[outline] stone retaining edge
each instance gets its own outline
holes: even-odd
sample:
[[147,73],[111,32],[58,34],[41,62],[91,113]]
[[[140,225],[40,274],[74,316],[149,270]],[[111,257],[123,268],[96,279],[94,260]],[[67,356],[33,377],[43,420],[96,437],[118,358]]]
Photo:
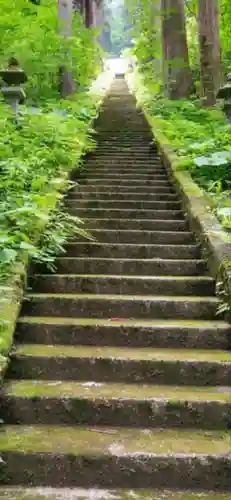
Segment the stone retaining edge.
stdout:
[[[0,286],[0,321],[6,322],[4,326],[0,324],[0,379],[4,376],[8,363],[8,356],[12,347],[15,329],[19,314],[23,297],[26,281],[27,283],[27,265],[25,264],[18,273],[13,276],[8,286]],[[100,108],[112,82],[114,76],[111,71],[106,70],[100,74],[92,84],[90,88],[89,93],[95,96],[98,108]],[[67,174],[70,176],[71,172]]]
[[226,299],[231,309],[231,237],[228,232],[223,230],[218,220],[212,211],[209,199],[193,180],[189,172],[180,170],[178,157],[168,144],[164,135],[159,131],[155,125],[155,118],[149,116],[147,112],[143,110],[145,116],[152,130],[160,156],[168,172],[170,178],[182,200],[183,204],[183,209],[187,216],[190,227],[195,234],[203,249],[204,256],[208,262],[209,271],[217,280],[217,282],[223,282],[226,294]]

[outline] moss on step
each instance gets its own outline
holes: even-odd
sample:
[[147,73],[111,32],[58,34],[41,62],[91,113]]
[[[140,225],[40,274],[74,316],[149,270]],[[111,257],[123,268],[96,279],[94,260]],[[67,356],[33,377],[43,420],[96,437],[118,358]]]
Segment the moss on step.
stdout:
[[191,320],[166,320],[162,319],[152,320],[128,319],[123,319],[118,318],[118,320],[91,318],[76,318],[41,316],[21,316],[19,319],[19,323],[27,323],[32,325],[36,324],[47,325],[59,325],[63,326],[67,325],[80,326],[117,326],[130,327],[128,326],[167,328],[169,329],[178,327],[181,328],[194,328],[199,329],[212,328],[216,329],[218,328],[231,329],[231,325],[229,323],[219,320],[215,321]]
[[27,380],[13,381],[15,380],[6,382],[5,389],[7,395],[22,397],[54,397],[62,399],[66,397],[81,398],[101,398],[106,400],[115,398],[118,399],[130,399],[139,400],[156,399],[167,399],[174,404],[180,401],[217,401],[230,402],[231,398],[231,388],[217,387],[210,387],[206,388],[202,387],[173,386],[155,385],[142,385],[117,383],[101,383],[88,381],[84,382],[66,382],[50,380],[45,381],[43,380]]
[[35,344],[19,344],[16,350],[16,354],[29,356],[62,357],[87,357],[110,358],[115,358],[131,360],[141,360],[186,361],[198,361],[231,362],[231,353],[225,351],[196,349],[168,349],[142,348],[108,347],[86,346],[51,345]]
[[151,296],[135,295],[137,296],[130,295],[90,294],[81,294],[59,293],[37,293],[35,294],[28,294],[28,299],[36,300],[37,299],[60,299],[83,300],[90,300],[88,301],[97,300],[103,301],[105,300],[116,301],[130,301],[134,302],[141,301],[149,302],[151,301],[155,301],[162,302],[160,301],[181,302],[197,302],[199,303],[204,302],[208,302],[218,304],[219,302],[217,298],[212,296],[169,296],[155,295]]
[[126,319],[125,322],[119,319],[118,320],[91,318],[74,318],[64,317],[42,316],[21,316],[19,319],[19,323],[41,324],[62,325],[76,325],[91,326],[97,325],[101,326],[106,325],[121,326],[127,326],[131,325],[154,327],[170,327],[181,327],[206,328],[215,328],[219,327],[224,328],[231,327],[229,323],[220,320],[214,321],[204,320],[168,320],[160,319],[154,320]]
[[0,499],[3,500],[93,500],[137,500],[141,499],[146,500],[231,500],[231,493],[209,492],[195,492],[185,491],[179,492],[175,491],[159,490],[112,490],[89,489],[89,490],[70,488],[72,489],[61,488],[63,489],[46,488],[43,487],[39,488],[30,489],[16,488],[8,488],[6,489],[0,488]]
[[198,283],[203,282],[205,279],[209,281],[214,281],[213,277],[207,276],[176,276],[172,275],[164,276],[151,276],[129,275],[117,275],[109,274],[105,275],[101,274],[77,274],[63,273],[61,274],[57,273],[51,274],[47,274],[43,273],[42,275],[35,275],[36,279],[43,278],[50,278],[51,280],[55,278],[67,278],[69,279],[74,278],[78,278],[85,279],[83,278],[96,279],[102,279],[106,281],[112,279],[116,279],[119,281],[124,280],[128,280],[135,281],[133,280],[144,281],[153,281],[160,280],[168,282],[172,280],[179,282],[187,280]]
[[0,437],[0,452],[9,451],[25,452],[64,453],[79,455],[117,455],[121,456],[132,453],[163,454],[181,453],[194,454],[223,454],[230,453],[231,445],[231,432],[222,432],[216,431],[212,432],[184,431],[165,430],[115,428],[53,426],[22,426],[17,425],[11,426],[3,427]]
[[7,287],[0,287],[0,353],[3,357],[0,360],[0,373],[4,366],[7,360],[6,360],[5,356],[7,356],[10,349],[11,349],[15,327],[20,306],[20,296],[16,297],[13,293],[12,289]]

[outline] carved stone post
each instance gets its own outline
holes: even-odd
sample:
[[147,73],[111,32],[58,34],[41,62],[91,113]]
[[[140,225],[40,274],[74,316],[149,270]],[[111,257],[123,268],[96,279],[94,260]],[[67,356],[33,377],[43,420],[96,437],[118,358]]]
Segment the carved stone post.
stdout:
[[223,99],[224,101],[224,107],[223,105],[224,112],[228,120],[231,122],[231,73],[228,74],[227,83],[222,87],[221,87],[217,95],[218,100],[219,99]]
[[20,67],[18,61],[12,57],[9,61],[8,68],[0,70],[0,76],[6,85],[2,86],[1,89],[3,95],[7,103],[11,106],[17,116],[18,105],[24,102],[26,96],[24,91],[21,85],[27,81],[27,77],[24,71]]

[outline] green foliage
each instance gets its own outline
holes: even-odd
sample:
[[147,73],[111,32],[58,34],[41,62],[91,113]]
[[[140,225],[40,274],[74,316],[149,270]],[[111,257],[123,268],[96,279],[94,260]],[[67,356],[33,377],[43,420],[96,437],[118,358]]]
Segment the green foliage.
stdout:
[[[5,104],[0,101],[0,283],[6,282],[11,274],[20,271],[30,257],[45,262],[51,266],[56,253],[61,251],[69,234],[85,234],[80,220],[67,214],[62,207],[63,191],[69,187],[68,174],[73,167],[81,164],[81,155],[94,146],[94,141],[89,138],[92,118],[97,114],[96,105],[84,90],[89,85],[99,68],[99,51],[94,32],[85,28],[80,14],[75,14],[73,20],[73,35],[71,39],[66,39],[62,36],[57,15],[58,11],[56,0],[48,0],[37,5],[27,0],[0,0],[0,65],[6,65],[9,57],[13,55],[19,60],[21,67],[27,72],[28,82],[26,86],[27,106],[21,106],[17,127],[13,121],[11,112]],[[61,101],[59,95],[59,68],[61,64],[72,71],[74,77],[78,84],[78,94],[70,100]],[[67,50],[71,57],[66,58]],[[72,67],[67,66],[71,59]]]
[[[62,200],[62,191],[68,188],[67,173],[80,163],[80,156],[95,145],[88,135],[91,120],[96,114],[96,108],[94,102],[84,94],[78,97],[78,101],[64,101],[59,108],[57,102],[55,110],[40,110],[36,113],[32,112],[31,108],[24,107],[20,117],[20,127],[16,129],[11,117],[4,104],[0,104],[0,149],[2,160],[0,164],[1,179],[0,186],[0,275],[2,281],[6,280],[10,273],[17,271],[19,264],[27,262],[28,256],[51,263],[55,253],[62,248],[62,244],[70,232],[83,234],[81,222],[78,218],[72,217],[59,208],[60,216],[56,206],[57,202]],[[40,234],[45,228],[44,236],[39,240]]]
[[179,168],[187,169],[198,184],[210,197],[213,208],[225,229],[231,229],[231,163],[230,140],[230,126],[219,108],[211,110],[200,107],[200,102],[196,99],[193,100],[171,101],[158,94],[149,93],[144,99],[143,104],[149,115],[154,118],[155,125],[162,133],[166,137],[168,142],[174,150],[179,159]]
[[143,0],[139,5],[136,0],[127,0],[127,4],[133,26],[132,31],[134,47],[133,48],[133,53],[136,57],[138,61],[140,70],[145,78],[148,80],[153,79],[160,84],[161,65],[160,61],[161,57],[161,52],[160,31],[161,13],[159,7],[159,0]]
[[66,53],[69,52],[72,57],[72,70],[74,78],[83,89],[98,72],[100,51],[95,39],[94,32],[85,28],[80,14],[76,13],[73,19],[73,36],[69,39],[60,36],[60,29],[57,14],[57,0],[47,0],[39,5],[35,5],[28,0],[0,0],[0,65],[5,65],[9,57],[13,55],[17,58],[28,76],[28,83],[26,89],[28,100],[35,103],[42,100],[57,99],[59,95],[58,69],[61,64],[67,65]]
[[128,13],[123,0],[107,0],[104,4],[104,35],[103,44],[106,50],[115,56],[120,56],[124,49],[131,44],[129,29]]
[[231,4],[229,0],[220,0],[220,30],[221,38],[222,54],[224,66],[226,71],[231,71]]

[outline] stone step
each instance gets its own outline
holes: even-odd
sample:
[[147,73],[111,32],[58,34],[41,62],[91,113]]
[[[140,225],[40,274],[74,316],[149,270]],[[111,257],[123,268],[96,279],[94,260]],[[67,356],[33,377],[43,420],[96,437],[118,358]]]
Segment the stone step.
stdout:
[[[141,153],[148,153],[152,152],[154,157],[159,157],[156,144],[148,138],[144,134],[139,137],[139,130],[137,135],[134,130],[133,133],[135,134],[134,138],[126,134],[126,130],[124,129],[120,131],[113,129],[109,131],[104,131],[103,135],[95,133],[99,136],[99,141],[97,141],[97,147],[93,152],[109,151],[110,154],[110,149],[107,148],[110,144],[114,150],[119,151],[123,151],[127,154],[130,150],[133,152],[138,154]],[[108,134],[108,138],[106,141],[104,136]]]
[[115,142],[121,141],[122,142],[125,138],[131,144],[135,144],[137,140],[139,144],[141,142],[151,143],[152,139],[151,135],[147,135],[147,132],[142,130],[142,127],[132,128],[134,129],[130,131],[130,135],[123,135],[128,131],[124,127],[121,131],[121,125],[119,125],[118,128],[103,129],[102,127],[97,129],[94,138],[100,144],[105,141],[110,142],[114,141]]
[[130,174],[123,170],[119,171],[112,172],[109,167],[106,171],[99,170],[95,167],[94,169],[89,170],[87,169],[80,173],[80,181],[86,177],[90,182],[92,178],[102,179],[112,180],[114,181],[118,179],[131,181],[132,179],[139,180],[148,180],[150,179],[154,181],[161,182],[168,182],[168,178],[166,173],[157,174],[153,171],[146,173],[134,173]]
[[57,274],[84,274],[117,275],[122,276],[120,275],[159,276],[194,276],[203,275],[207,270],[207,264],[205,260],[173,259],[131,259],[127,258],[123,259],[93,257],[81,257],[77,258],[73,257],[59,257],[56,262],[56,270]]
[[[125,421],[128,427],[165,428],[193,428],[210,430],[230,428],[231,420],[231,404],[230,400],[231,388],[229,394],[218,395],[219,388],[199,389],[195,387],[168,387],[125,384],[99,383],[87,380],[80,382],[62,382],[53,378],[43,380],[16,380],[6,382],[4,396],[1,396],[1,417],[10,425],[20,424],[25,425],[93,425],[123,427]],[[50,366],[54,366],[53,359]],[[72,363],[70,369],[74,369]],[[76,369],[80,368],[77,363]],[[60,374],[63,370],[58,370]]]
[[184,297],[179,296],[175,297],[169,296],[127,296],[123,295],[65,294],[28,294],[23,306],[23,314],[28,315],[42,316],[71,317],[79,317],[117,318],[119,317],[131,319],[164,319],[166,318],[188,320],[195,319],[212,320],[216,319],[219,300],[213,297],[196,296]]
[[230,500],[230,493],[210,492],[201,491],[195,492],[187,490],[188,491],[152,490],[148,490],[138,489],[134,490],[130,489],[105,490],[96,488],[85,489],[81,488],[48,488],[44,487],[40,488],[31,488],[11,487],[1,488],[0,486],[0,499],[4,500],[81,500],[129,500],[133,499],[140,500],[194,500]]
[[97,149],[92,150],[91,154],[95,157],[99,157],[101,156],[107,158],[115,156],[116,157],[120,157],[124,156],[124,158],[140,158],[143,162],[145,158],[146,159],[150,159],[156,161],[160,160],[160,155],[156,151],[151,144],[146,145],[146,146],[128,143],[126,144],[124,143],[122,138],[116,141],[112,140],[105,141],[100,144],[99,142]]
[[86,229],[91,230],[90,233],[93,234],[93,229],[103,230],[108,229],[114,230],[112,229],[131,231],[131,230],[143,232],[141,239],[142,243],[146,243],[145,238],[145,232],[165,232],[183,232],[187,231],[188,226],[187,222],[183,219],[168,220],[162,219],[129,219],[124,218],[119,219],[115,218],[88,218],[83,219]]
[[[119,152],[139,154],[145,153],[143,154],[150,154],[150,152],[154,153],[154,149],[152,143],[144,142],[139,143],[135,142],[132,145],[132,142],[128,141],[123,141],[122,144],[120,140],[115,143],[115,141],[110,144],[111,148],[109,151],[110,152],[112,151]],[[108,143],[104,141],[103,142],[98,144],[96,150],[94,150],[95,153],[99,153],[103,152],[106,153],[108,152]],[[155,156],[157,156],[156,153]]]
[[[191,232],[187,231],[183,229],[179,231],[174,231],[169,230],[163,231],[153,231],[121,229],[90,229],[90,235],[98,242],[112,243],[145,244],[167,244],[171,245],[176,244],[188,244],[194,241],[193,235]],[[78,237],[78,242],[82,241],[86,242],[86,238]]]
[[[117,259],[120,258],[151,259],[161,257],[161,259],[187,259],[200,258],[200,248],[198,244],[178,245],[164,244],[160,245],[156,244],[151,245],[137,244],[124,244],[118,243],[114,244],[91,242],[81,242],[77,243],[68,243],[65,248],[68,256],[71,257],[84,257],[88,256],[93,257],[104,257]],[[148,280],[148,277],[144,278]]]
[[115,194],[118,191],[125,191],[131,195],[133,195],[136,191],[141,192],[145,195],[150,193],[151,194],[176,194],[173,187],[169,186],[164,187],[155,185],[156,186],[140,185],[138,184],[137,186],[128,184],[118,185],[109,184],[104,182],[102,185],[97,183],[93,184],[88,183],[86,184],[82,184],[72,190],[72,193],[78,194],[79,191],[85,192],[85,193],[94,191],[93,192],[97,193],[97,191],[102,192],[111,192]]
[[124,188],[129,187],[129,189],[135,189],[138,187],[151,188],[155,190],[158,189],[171,190],[173,189],[168,180],[161,180],[161,181],[153,179],[153,180],[149,178],[145,179],[131,179],[117,176],[114,178],[110,178],[106,179],[99,177],[91,177],[81,178],[80,187],[86,184],[100,186],[116,186],[117,188],[121,186]]
[[[150,167],[161,169],[161,165],[160,161],[152,157],[152,155],[136,154],[127,154],[127,155],[122,152],[115,153],[111,152],[106,154],[100,153],[94,153],[91,158],[93,167],[93,159],[97,165],[97,163],[104,167],[111,164],[120,164],[132,167],[134,166],[145,167],[149,166]],[[163,166],[162,171],[163,173]]]
[[[231,355],[228,351],[173,349],[142,348],[98,346],[79,346],[28,344],[19,344],[12,355],[13,362],[8,368],[7,377],[16,379],[67,380],[92,380],[96,382],[117,382],[131,384],[139,383],[144,399],[154,397],[162,399],[165,391],[166,397],[172,396],[180,397],[175,386],[193,386],[196,392],[196,387],[211,386],[217,387],[207,399],[224,400],[231,402]],[[193,394],[195,399],[207,397]],[[168,385],[164,389],[155,385]],[[148,388],[144,389],[143,384],[149,384]],[[231,405],[230,407],[230,425],[231,423]],[[188,392],[184,391],[184,398]],[[113,395],[118,396],[119,392]]]
[[139,177],[140,175],[151,176],[155,178],[160,180],[167,177],[167,173],[162,169],[157,169],[155,165],[150,168],[143,166],[137,166],[133,167],[124,165],[125,166],[117,165],[112,163],[102,166],[101,162],[97,162],[93,161],[91,165],[90,162],[83,166],[83,173],[89,174],[97,176],[112,175],[116,176],[116,175],[132,177]]
[[86,218],[91,219],[106,219],[110,220],[115,219],[127,219],[142,220],[146,219],[150,221],[151,220],[167,221],[178,220],[176,221],[184,220],[184,213],[180,210],[171,210],[173,209],[166,210],[156,209],[158,210],[146,209],[138,209],[122,208],[124,209],[116,208],[92,208],[88,207],[84,208],[74,207],[68,207],[68,211],[82,219]]
[[[164,194],[166,193],[158,193],[130,192],[119,192],[115,194],[118,201],[122,200],[127,200],[131,197],[132,201],[138,200],[141,201],[147,200],[145,201],[155,201],[155,202],[159,201],[172,202],[179,201],[178,196],[174,193]],[[99,199],[109,200],[114,199],[115,195],[114,191],[108,191],[110,192],[102,191],[104,192],[92,190],[94,191],[84,189],[84,193],[80,189],[76,192],[73,190],[68,193],[68,200],[76,200],[88,199],[90,198],[94,200]]]
[[77,319],[62,317],[63,318],[20,316],[16,331],[16,340],[25,343],[80,345],[102,346],[133,347],[177,348],[188,349],[230,349],[231,327],[229,323],[223,322],[217,318],[215,322],[200,320],[202,321],[191,320],[191,321],[156,320],[142,321],[119,318],[112,320],[105,320],[94,318]]
[[126,199],[122,200],[114,199],[103,199],[85,198],[80,200],[76,199],[67,199],[65,203],[67,206],[74,207],[79,207],[98,208],[105,209],[103,208],[124,209],[134,209],[138,210],[141,209],[164,210],[181,210],[181,201],[158,201],[136,200],[130,200]]
[[110,155],[102,160],[101,158],[89,153],[89,157],[87,161],[83,165],[93,169],[95,165],[99,168],[107,169],[108,168],[115,171],[115,173],[118,169],[124,169],[131,170],[138,173],[143,172],[149,170],[158,174],[166,173],[165,168],[161,164],[160,160],[154,159],[153,157],[149,159],[149,161],[143,159],[143,157],[138,159],[129,157],[124,158],[124,156],[119,157],[114,155]]
[[[121,126],[117,128],[116,134],[118,138],[125,138],[135,142],[137,138],[138,141],[143,139],[147,142],[152,142],[155,144],[152,133],[150,131],[143,123],[142,126],[139,123],[135,128],[133,120],[132,122],[132,115],[123,117],[124,121],[129,122],[129,126]],[[105,127],[96,124],[95,134],[98,135],[102,140],[105,136],[109,135],[115,136],[115,130],[113,126],[112,128],[108,122]],[[115,113],[115,110],[112,112]]]
[[97,148],[92,150],[89,154],[96,155],[94,154],[107,153],[110,155],[115,152],[115,154],[124,152],[126,157],[130,151],[135,155],[142,157],[142,154],[146,155],[150,155],[153,160],[160,160],[160,155],[156,146],[151,141],[144,138],[142,136],[139,140],[137,136],[134,140],[128,137],[124,137],[124,133],[118,134],[118,131],[112,131],[107,135],[103,134],[96,137],[97,143]]
[[219,431],[211,431],[146,429],[136,429],[104,427],[56,426],[16,426],[7,426],[2,429],[0,444],[1,457],[3,461],[1,467],[2,485],[47,486],[63,487],[142,488],[166,488],[166,478],[168,478],[168,488],[214,490],[231,491],[231,482],[230,433]]
[[[131,133],[133,134],[128,133],[126,129],[120,130],[108,130],[96,131],[95,136],[97,143],[97,148],[92,151],[96,153],[98,149],[112,145],[115,149],[124,150],[126,151],[126,148],[131,148],[132,151],[140,153],[140,148],[146,148],[146,151],[153,153],[153,157],[160,157],[157,147],[157,143],[153,142],[152,138],[145,133],[142,133],[142,130],[133,130]],[[110,148],[108,148],[109,154],[110,152]]]
[[215,280],[208,277],[182,277],[160,276],[148,277],[150,276],[126,276],[120,275],[110,276],[74,274],[39,274],[33,276],[30,282],[31,287],[35,293],[82,293],[104,294],[153,295],[163,295],[167,289],[168,295],[183,295],[187,296],[194,295],[206,296],[215,294]]

